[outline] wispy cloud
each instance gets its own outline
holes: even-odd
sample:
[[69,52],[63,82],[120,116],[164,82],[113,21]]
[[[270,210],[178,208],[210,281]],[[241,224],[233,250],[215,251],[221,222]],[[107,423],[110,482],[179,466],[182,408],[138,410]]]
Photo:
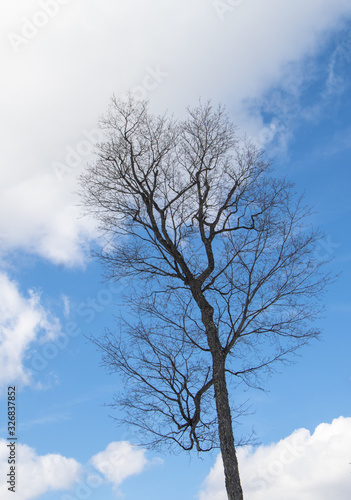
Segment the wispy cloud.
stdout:
[[27,295],[22,294],[16,282],[10,280],[4,273],[0,272],[0,364],[1,368],[0,377],[0,389],[4,389],[5,385],[18,383],[22,385],[30,385],[33,381],[31,372],[25,365],[28,350],[38,343],[43,343],[51,341],[59,334],[61,327],[59,320],[41,305],[40,294],[32,290],[28,291]]
[[328,70],[324,94],[325,98],[336,94],[341,95],[349,84],[349,71],[351,60],[351,36],[348,29],[344,35],[344,36],[334,49],[329,59]]
[[69,318],[70,314],[70,303],[69,299],[67,295],[62,295],[62,300],[64,308],[64,316],[67,320]]
[[67,414],[52,414],[54,415],[49,415],[41,418],[28,421],[22,422],[18,425],[18,431],[20,432],[25,430],[26,431],[34,427],[48,425],[70,420],[70,416]]

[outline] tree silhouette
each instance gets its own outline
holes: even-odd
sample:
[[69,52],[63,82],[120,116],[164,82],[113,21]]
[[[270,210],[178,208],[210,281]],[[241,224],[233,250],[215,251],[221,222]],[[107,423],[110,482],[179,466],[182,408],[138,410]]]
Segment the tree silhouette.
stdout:
[[98,219],[106,238],[106,247],[98,254],[105,266],[108,279],[130,278],[125,300],[129,308],[128,320],[124,319],[119,333],[108,331],[101,337],[92,339],[102,349],[105,366],[125,376],[125,392],[117,396],[114,403],[124,409],[124,421],[136,425],[147,437],[149,445],[178,445],[185,450],[207,451],[219,445],[222,455],[227,493],[230,500],[243,499],[233,432],[233,421],[243,410],[229,399],[228,386],[235,395],[235,383],[242,382],[256,387],[258,374],[269,369],[274,362],[286,360],[291,353],[320,333],[309,324],[319,316],[321,294],[330,278],[321,271],[322,261],[313,257],[321,234],[307,224],[310,212],[289,182],[272,176],[270,163],[252,143],[239,138],[223,107],[214,108],[210,102],[189,109],[186,120],[177,121],[167,116],[154,116],[149,111],[147,102],[130,99],[126,102],[113,99],[108,112],[100,122],[106,139],[97,145],[97,158],[81,176],[81,194],[88,213]]

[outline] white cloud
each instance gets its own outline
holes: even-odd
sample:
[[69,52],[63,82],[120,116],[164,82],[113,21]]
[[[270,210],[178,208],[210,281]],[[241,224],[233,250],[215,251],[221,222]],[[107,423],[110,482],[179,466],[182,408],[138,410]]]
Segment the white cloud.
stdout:
[[2,439],[0,442],[0,484],[1,498],[5,500],[10,500],[15,497],[18,500],[28,500],[37,498],[48,491],[55,491],[66,490],[72,487],[79,479],[82,469],[80,464],[73,458],[67,458],[61,455],[57,454],[37,455],[34,449],[24,444],[17,443],[16,446],[16,480],[15,478],[16,486],[15,493],[8,491],[7,476],[9,469],[8,459],[9,453],[8,441]]
[[[110,443],[105,450],[93,456],[85,467],[73,458],[67,458],[59,454],[38,455],[34,449],[24,444],[16,443],[16,500],[25,500],[36,499],[46,492],[51,491],[69,490],[62,494],[62,499],[72,500],[76,498],[87,498],[107,480],[113,485],[115,492],[119,493],[118,488],[126,478],[143,472],[147,465],[163,463],[160,459],[148,460],[145,456],[146,450],[138,448],[125,441]],[[13,499],[13,493],[8,491],[7,476],[9,469],[8,459],[10,451],[8,446],[9,442],[4,439],[0,439],[0,495],[2,499],[9,500]],[[92,472],[91,464],[96,469]]]
[[125,441],[113,442],[108,445],[106,450],[95,455],[91,458],[91,462],[94,466],[109,482],[113,483],[114,487],[118,488],[123,481],[129,476],[141,473],[149,462],[145,456],[146,450],[136,447]]
[[[22,0],[0,4],[0,14],[4,21],[2,28],[2,74],[0,98],[3,124],[0,128],[3,146],[0,155],[2,170],[2,185],[0,189],[0,233],[5,252],[19,247],[54,261],[70,265],[81,264],[84,259],[84,242],[94,237],[94,228],[84,219],[79,219],[75,195],[77,166],[59,182],[52,165],[66,162],[68,151],[75,151],[84,138],[83,130],[95,128],[98,116],[104,111],[112,93],[120,95],[130,88],[141,86],[152,70],[157,73],[146,92],[156,110],[170,109],[179,115],[187,104],[195,103],[199,96],[221,100],[227,104],[236,122],[251,135],[263,135],[269,141],[275,134],[286,133],[283,123],[264,124],[258,110],[251,107],[273,86],[285,86],[294,93],[305,76],[298,67],[306,56],[316,54],[323,45],[329,31],[338,28],[342,19],[351,14],[350,0],[298,0],[287,3],[280,0],[245,0],[237,7],[228,10],[221,22],[212,0],[165,2],[161,0],[118,2],[100,1],[98,7],[92,3],[75,0],[63,5],[57,0],[51,2],[61,6],[56,14],[28,37],[28,24],[34,22],[46,1]],[[16,53],[9,37],[11,32],[28,38]],[[83,153],[81,163],[87,159]]]
[[1,368],[0,375],[0,389],[9,384],[19,383],[25,385],[32,383],[32,375],[30,370],[24,366],[28,350],[36,342],[46,343],[52,340],[60,333],[60,324],[58,319],[52,315],[41,305],[39,294],[29,290],[28,296],[22,295],[18,288],[17,284],[9,279],[5,274],[0,272],[0,364]]
[[44,174],[13,182],[3,192],[0,201],[0,213],[7,214],[1,221],[0,225],[2,236],[2,254],[12,248],[20,248],[48,259],[57,264],[75,265],[84,263],[85,257],[85,250],[84,241],[94,236],[94,228],[86,218],[80,218],[80,213],[76,205],[77,199],[69,192],[67,193],[52,171],[51,174]]
[[[329,500],[333,499],[346,500],[350,498],[350,480],[351,418],[340,417],[329,424],[323,423],[318,426],[312,436],[307,429],[299,429],[285,439],[267,446],[260,446],[256,448],[249,447],[237,450],[241,477],[246,500],[307,500]],[[222,462],[220,454],[205,481],[204,488],[199,495],[199,500],[226,500]]]

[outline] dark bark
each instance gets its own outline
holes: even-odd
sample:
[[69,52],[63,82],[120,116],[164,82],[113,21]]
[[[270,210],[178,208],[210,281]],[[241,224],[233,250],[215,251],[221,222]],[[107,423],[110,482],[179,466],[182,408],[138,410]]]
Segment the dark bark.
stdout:
[[228,496],[228,500],[243,500],[243,495],[239,472],[239,467],[236,452],[232,427],[232,420],[225,374],[225,363],[223,359],[223,354],[219,354],[213,355],[213,370],[216,404],[218,419],[218,428],[225,479],[225,484]]
[[228,497],[228,500],[243,500],[243,492],[240,479],[239,468],[236,452],[232,423],[232,419],[227,386],[225,366],[226,360],[226,354],[220,342],[217,329],[214,323],[213,318],[214,309],[208,302],[195,282],[191,287],[194,298],[201,311],[202,321],[206,330],[207,340],[212,356],[213,376],[216,406],[218,421],[218,431],[225,478],[225,484]]

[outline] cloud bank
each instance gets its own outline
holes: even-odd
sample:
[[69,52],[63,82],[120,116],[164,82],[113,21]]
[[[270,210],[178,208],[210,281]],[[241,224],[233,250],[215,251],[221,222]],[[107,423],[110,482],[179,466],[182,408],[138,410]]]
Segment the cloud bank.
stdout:
[[[317,426],[313,434],[305,429],[299,429],[289,436],[276,443],[266,446],[260,446],[256,449],[249,447],[238,450],[238,458],[244,493],[246,500],[307,500],[329,500],[333,499],[346,500],[350,499],[351,475],[350,457],[351,443],[351,418],[340,417],[329,424],[323,423]],[[204,489],[199,492],[199,500],[228,500],[224,488],[224,481],[222,461],[219,455],[214,466],[211,470],[204,483]]]
[[[280,115],[280,122],[265,123],[258,104],[269,89],[280,86],[295,95],[308,75],[302,68],[306,57],[316,55],[323,47],[331,32],[339,28],[351,12],[350,0],[297,0],[288,4],[279,0],[245,0],[238,2],[207,0],[168,2],[166,7],[162,0],[119,2],[113,4],[106,0],[101,0],[98,7],[92,3],[57,0],[23,0],[0,5],[0,14],[3,20],[1,53],[3,73],[0,96],[2,115],[0,129],[3,145],[0,155],[2,167],[2,182],[0,188],[0,233],[3,254],[19,248],[54,262],[73,266],[85,263],[85,243],[95,237],[95,231],[90,222],[80,218],[75,194],[77,173],[89,156],[81,141],[87,141],[85,131],[94,129],[113,92],[118,96],[130,89],[136,89],[150,99],[154,110],[163,112],[166,108],[181,114],[185,106],[196,102],[199,95],[226,103],[236,123],[251,135],[262,135],[264,142],[284,131],[284,109]],[[336,77],[332,66],[325,85],[330,89],[335,87]],[[58,178],[56,164],[66,165],[66,174]],[[12,43],[16,36],[25,40],[20,43]],[[218,4],[228,6],[218,13]]]
[[[145,470],[146,466],[155,463],[161,463],[158,459],[150,461],[145,457],[146,450],[138,448],[125,441],[110,443],[105,450],[93,456],[88,465],[84,466],[72,458],[67,458],[58,454],[38,455],[34,449],[24,444],[17,443],[16,448],[17,463],[19,464],[15,495],[17,500],[27,500],[39,498],[43,494],[49,491],[63,491],[62,500],[75,500],[79,498],[89,498],[94,491],[107,482],[112,484],[115,492],[119,493],[119,488],[123,481],[133,475],[139,474]],[[7,441],[3,439],[0,442],[0,487],[1,499],[10,500],[14,494],[8,490],[7,477],[9,470]],[[91,465],[98,472],[91,473]]]

